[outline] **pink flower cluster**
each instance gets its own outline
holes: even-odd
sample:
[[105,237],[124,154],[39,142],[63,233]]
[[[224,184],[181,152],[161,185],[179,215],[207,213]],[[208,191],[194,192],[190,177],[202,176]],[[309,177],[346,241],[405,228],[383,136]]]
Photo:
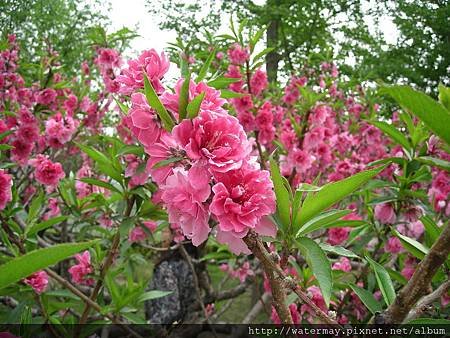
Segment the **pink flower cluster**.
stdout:
[[[159,81],[166,70],[165,56],[153,52],[146,52],[137,60],[128,61],[129,66],[118,79],[122,84],[121,93],[131,94],[132,107],[123,120],[133,136],[144,146],[144,151],[151,156],[146,167],[153,181],[159,185],[159,197],[167,209],[172,228],[178,229],[197,246],[206,241],[211,230],[209,223],[211,218],[218,222],[216,233],[219,242],[228,243],[232,252],[249,252],[242,239],[250,229],[274,235],[274,226],[262,218],[274,212],[275,204],[269,173],[258,168],[250,156],[252,145],[238,119],[229,115],[222,106],[226,101],[220,97],[220,92],[201,82],[197,84],[192,81],[189,84],[189,101],[204,92],[204,97],[197,117],[180,121],[173,129],[171,133],[163,130],[156,113],[148,104],[144,95],[135,91],[142,87],[142,69],[146,71],[167,110],[177,119],[179,99],[183,78],[177,82],[174,93],[165,90]],[[163,167],[153,167],[159,162],[176,158],[176,160]],[[265,84],[264,76],[258,75],[254,82]],[[141,70],[137,72],[137,64]]]
[[81,254],[76,254],[75,257],[76,261],[79,263],[69,268],[69,272],[74,283],[78,284],[87,285],[89,286],[94,284],[94,278],[88,278],[87,275],[93,273],[93,268],[91,264],[91,259],[89,251],[85,251]]
[[59,181],[65,177],[65,173],[64,172],[61,164],[56,162],[56,163],[52,162],[47,156],[39,154],[36,158],[29,161],[31,165],[35,168],[35,177],[38,182],[44,185],[47,185],[53,187],[58,185]]
[[24,279],[23,282],[28,285],[31,286],[36,293],[39,294],[45,291],[47,287],[48,283],[48,276],[46,272],[44,271],[39,271]]
[[11,175],[7,174],[5,170],[1,169],[0,170],[0,211],[4,209],[5,208],[7,203],[9,203],[12,199],[11,186],[12,188],[12,179]]
[[[130,231],[129,235],[129,239],[128,239],[130,243],[143,241],[144,240],[149,236],[142,226],[136,226]],[[143,225],[148,231],[153,232],[154,232],[157,227],[157,223],[153,221],[145,221],[144,220]]]

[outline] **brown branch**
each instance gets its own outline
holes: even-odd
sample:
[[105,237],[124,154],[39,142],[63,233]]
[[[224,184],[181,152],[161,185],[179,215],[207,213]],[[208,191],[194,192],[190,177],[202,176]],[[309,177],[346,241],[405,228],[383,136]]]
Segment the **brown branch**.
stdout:
[[450,280],[448,280],[442,284],[435,290],[431,293],[423,297],[409,313],[404,322],[408,322],[417,318],[422,315],[423,312],[426,311],[429,306],[436,301],[440,300],[443,295],[450,290]]
[[288,288],[297,294],[300,299],[312,309],[315,313],[324,323],[334,325],[339,325],[338,323],[319,308],[298,285],[295,281],[285,275],[283,270],[274,262],[265,248],[264,245],[258,235],[251,230],[248,235],[243,238],[244,241],[253,254],[259,259],[269,279],[271,285],[275,308],[283,324],[292,324],[292,319],[289,311],[285,302],[282,302],[283,294],[285,298],[284,288]]
[[376,323],[390,324],[395,323],[402,323],[419,299],[427,293],[432,279],[440,267],[446,260],[450,252],[450,222],[444,229],[436,241],[431,248],[429,252],[419,264],[413,275],[406,285],[398,294],[395,300],[386,311],[375,318]]
[[[114,236],[111,248],[104,262],[101,267],[100,276],[91,294],[90,299],[93,301],[95,301],[103,285],[104,279],[108,270],[113,263],[115,257],[117,253],[120,242],[120,230],[118,229]],[[80,325],[86,323],[89,313],[90,307],[90,303],[86,303],[86,304],[79,322]],[[129,217],[131,213],[134,203],[135,199],[134,194],[127,202],[127,208],[125,212],[125,218]],[[80,334],[77,331],[75,335],[76,337]]]

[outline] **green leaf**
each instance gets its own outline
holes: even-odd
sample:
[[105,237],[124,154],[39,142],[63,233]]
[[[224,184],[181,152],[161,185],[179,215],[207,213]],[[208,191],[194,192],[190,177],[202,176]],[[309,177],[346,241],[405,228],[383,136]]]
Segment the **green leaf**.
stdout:
[[428,254],[429,250],[428,248],[427,248],[422,244],[413,239],[403,235],[399,233],[395,230],[393,230],[394,235],[400,240],[404,248],[410,253],[417,258],[422,259],[423,259],[426,254]]
[[183,158],[181,157],[171,157],[171,158],[164,160],[158,162],[153,165],[152,168],[155,169],[163,167],[169,165],[169,164],[177,162],[183,160]]
[[278,164],[272,159],[270,161],[271,174],[272,180],[274,184],[274,188],[276,197],[277,207],[278,214],[283,226],[283,230],[287,229],[290,224],[290,198],[289,193],[286,187],[283,182],[282,177],[279,170]]
[[245,94],[240,93],[232,91],[233,90],[225,89],[221,89],[221,97],[226,99],[235,98],[241,98],[245,96]]
[[444,106],[427,95],[419,91],[417,91],[408,86],[400,85],[395,86],[383,87],[381,91],[388,94],[396,100],[398,104],[416,116],[425,123],[425,125],[448,144],[450,144],[450,113]]
[[325,251],[333,253],[339,256],[341,256],[353,258],[360,258],[360,257],[351,251],[340,246],[334,246],[324,243],[319,243],[319,246]]
[[94,148],[83,145],[79,143],[75,143],[78,147],[92,159],[93,159],[97,166],[100,171],[120,183],[122,182],[122,176],[120,172],[113,166],[112,161],[101,152]]
[[14,133],[14,130],[7,130],[7,131],[0,133],[0,140],[1,140],[6,137]]
[[420,218],[420,220],[423,224],[426,232],[430,237],[432,244],[436,241],[439,236],[441,232],[441,230],[437,225],[429,216],[425,215]]
[[202,81],[206,76],[210,66],[215,56],[215,48],[213,48],[207,59],[201,68],[196,79],[197,84],[198,83]]
[[305,257],[308,264],[317,280],[327,307],[329,306],[331,296],[333,280],[332,282],[332,274],[330,262],[321,247],[317,243],[310,239],[305,237],[301,237],[296,240],[297,246]]
[[265,56],[267,54],[274,50],[274,48],[273,47],[270,47],[266,48],[254,56],[252,63],[254,64],[256,62],[261,58]]
[[162,122],[165,129],[171,131],[174,126],[174,121],[161,102],[149,80],[147,76],[144,72],[144,92],[148,102],[151,107],[155,109]]
[[121,194],[122,192],[110,183],[93,178],[90,178],[86,177],[84,178],[80,178],[79,181],[93,185],[105,188],[111,191],[113,191],[117,192]]
[[186,109],[187,109],[187,112],[188,118],[192,119],[196,117],[198,115],[201,105],[202,102],[205,96],[205,92],[203,92],[198,95],[190,102],[189,103]]
[[445,86],[441,84],[440,83],[438,87],[439,93],[439,100],[442,105],[448,110],[450,110],[450,88]]
[[[296,236],[304,235],[314,231],[318,230],[327,225],[329,225],[339,219],[351,213],[351,210],[330,210],[320,214],[307,222],[300,228],[296,234]],[[294,229],[294,231],[296,230],[298,229]]]
[[14,147],[10,145],[4,144],[0,144],[0,151],[3,151],[13,149]]
[[435,158],[430,156],[423,156],[416,158],[417,161],[433,166],[443,169],[449,172],[450,172],[450,162],[447,161],[439,158]]
[[207,85],[216,89],[222,89],[227,87],[231,84],[237,82],[241,80],[241,78],[231,78],[222,76],[208,82]]
[[441,318],[419,318],[412,320],[407,323],[409,326],[409,324],[424,325],[445,325],[448,327],[449,324],[450,326],[450,320]]
[[369,310],[372,314],[383,311],[382,310],[382,308],[379,302],[374,297],[372,293],[368,291],[353,284],[348,284],[351,288]]
[[399,144],[406,150],[410,153],[411,151],[411,145],[407,138],[399,131],[393,126],[385,122],[379,121],[367,121],[382,131],[398,144]]
[[27,219],[27,223],[30,224],[38,215],[43,205],[44,200],[44,196],[45,196],[42,190],[40,190],[39,194],[33,199],[30,205],[28,212]]
[[114,98],[115,101],[118,106],[122,112],[123,114],[127,115],[128,113],[129,108],[124,104],[121,102],[116,98]]
[[185,78],[181,87],[181,91],[180,91],[178,108],[179,114],[179,121],[182,121],[186,116],[187,111],[186,110],[188,104],[189,98],[189,90],[190,78],[191,76],[189,72],[188,72]]
[[69,217],[67,216],[59,216],[54,218],[35,224],[30,227],[25,231],[26,235],[31,236],[43,230],[53,226],[64,221]]
[[250,45],[250,52],[252,53],[254,49],[254,48],[259,41],[266,30],[266,26],[263,26],[262,28],[258,30],[254,36],[252,38],[249,45]]
[[57,263],[83,250],[87,249],[99,241],[89,241],[91,242],[69,243],[54,245],[50,247],[32,251],[22,256],[17,257],[0,266],[0,289],[8,286],[20,280],[29,276],[34,273]]
[[374,271],[377,282],[384,299],[387,305],[391,305],[394,301],[396,296],[394,287],[391,279],[388,273],[384,267],[380,264],[371,259],[370,257],[366,256],[366,259],[369,263]]
[[345,198],[383,170],[385,166],[361,172],[340,181],[329,183],[323,186],[321,190],[307,198],[298,212],[299,214],[296,219],[298,224],[294,224],[295,228],[299,228],[321,212]]
[[144,293],[138,298],[138,302],[140,303],[149,300],[161,298],[173,293],[173,291],[166,291],[156,290],[152,290]]

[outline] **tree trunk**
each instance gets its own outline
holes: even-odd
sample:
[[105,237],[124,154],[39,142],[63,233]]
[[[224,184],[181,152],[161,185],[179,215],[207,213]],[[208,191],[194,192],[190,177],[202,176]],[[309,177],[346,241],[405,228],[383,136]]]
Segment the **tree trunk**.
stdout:
[[273,83],[277,81],[278,64],[280,57],[277,50],[279,38],[279,20],[278,15],[274,15],[270,13],[273,8],[279,5],[279,0],[268,0],[266,5],[267,15],[272,17],[269,22],[266,35],[267,46],[268,48],[273,47],[275,49],[266,55],[266,69],[269,82]]

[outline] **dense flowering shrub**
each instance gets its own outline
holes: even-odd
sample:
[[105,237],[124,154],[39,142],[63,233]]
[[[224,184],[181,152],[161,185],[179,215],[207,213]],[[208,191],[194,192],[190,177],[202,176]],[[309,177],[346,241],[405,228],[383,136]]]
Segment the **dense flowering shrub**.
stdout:
[[[155,259],[155,252],[179,250],[191,266],[205,260],[212,269],[241,283],[226,294],[236,297],[254,284],[273,298],[273,309],[268,315],[274,323],[361,323],[395,310],[396,289],[414,287],[419,274],[427,275],[441,303],[435,306],[435,318],[446,314],[436,310],[448,304],[448,271],[439,266],[446,261],[450,187],[448,140],[439,128],[413,116],[414,107],[394,112],[391,119],[381,118],[380,111],[390,109],[381,98],[359,86],[353,87],[341,80],[337,65],[325,61],[318,70],[306,66],[291,77],[284,86],[269,84],[252,36],[248,43],[236,33],[225,51],[212,50],[198,71],[194,71],[201,59],[181,50],[181,77],[172,87],[163,79],[171,65],[165,54],[149,49],[125,63],[118,51],[108,46],[96,47],[96,58],[82,63],[79,78],[67,79],[58,70],[56,51],[42,63],[43,80],[21,78],[19,51],[13,35],[0,56],[0,147],[2,163],[0,171],[1,271],[3,275],[15,263],[20,272],[15,280],[0,280],[0,288],[10,287],[12,296],[38,298],[38,311],[44,322],[89,322],[91,307],[112,322],[142,322],[143,301],[159,297],[145,291],[149,280],[139,275],[138,265],[150,270],[147,262]],[[195,293],[203,313],[200,322],[213,319],[220,300],[213,285],[200,285],[197,278]],[[80,299],[75,306],[48,306],[67,296],[57,292],[60,284]],[[445,106],[411,89],[391,87],[393,98],[396,90],[410,90],[448,118]],[[441,260],[428,275],[426,259],[432,250],[439,250]],[[422,316],[414,308],[415,298],[404,315],[389,320],[401,321]],[[205,256],[199,260],[190,256],[184,248],[189,242]],[[20,255],[34,261],[34,270],[20,266]]]

